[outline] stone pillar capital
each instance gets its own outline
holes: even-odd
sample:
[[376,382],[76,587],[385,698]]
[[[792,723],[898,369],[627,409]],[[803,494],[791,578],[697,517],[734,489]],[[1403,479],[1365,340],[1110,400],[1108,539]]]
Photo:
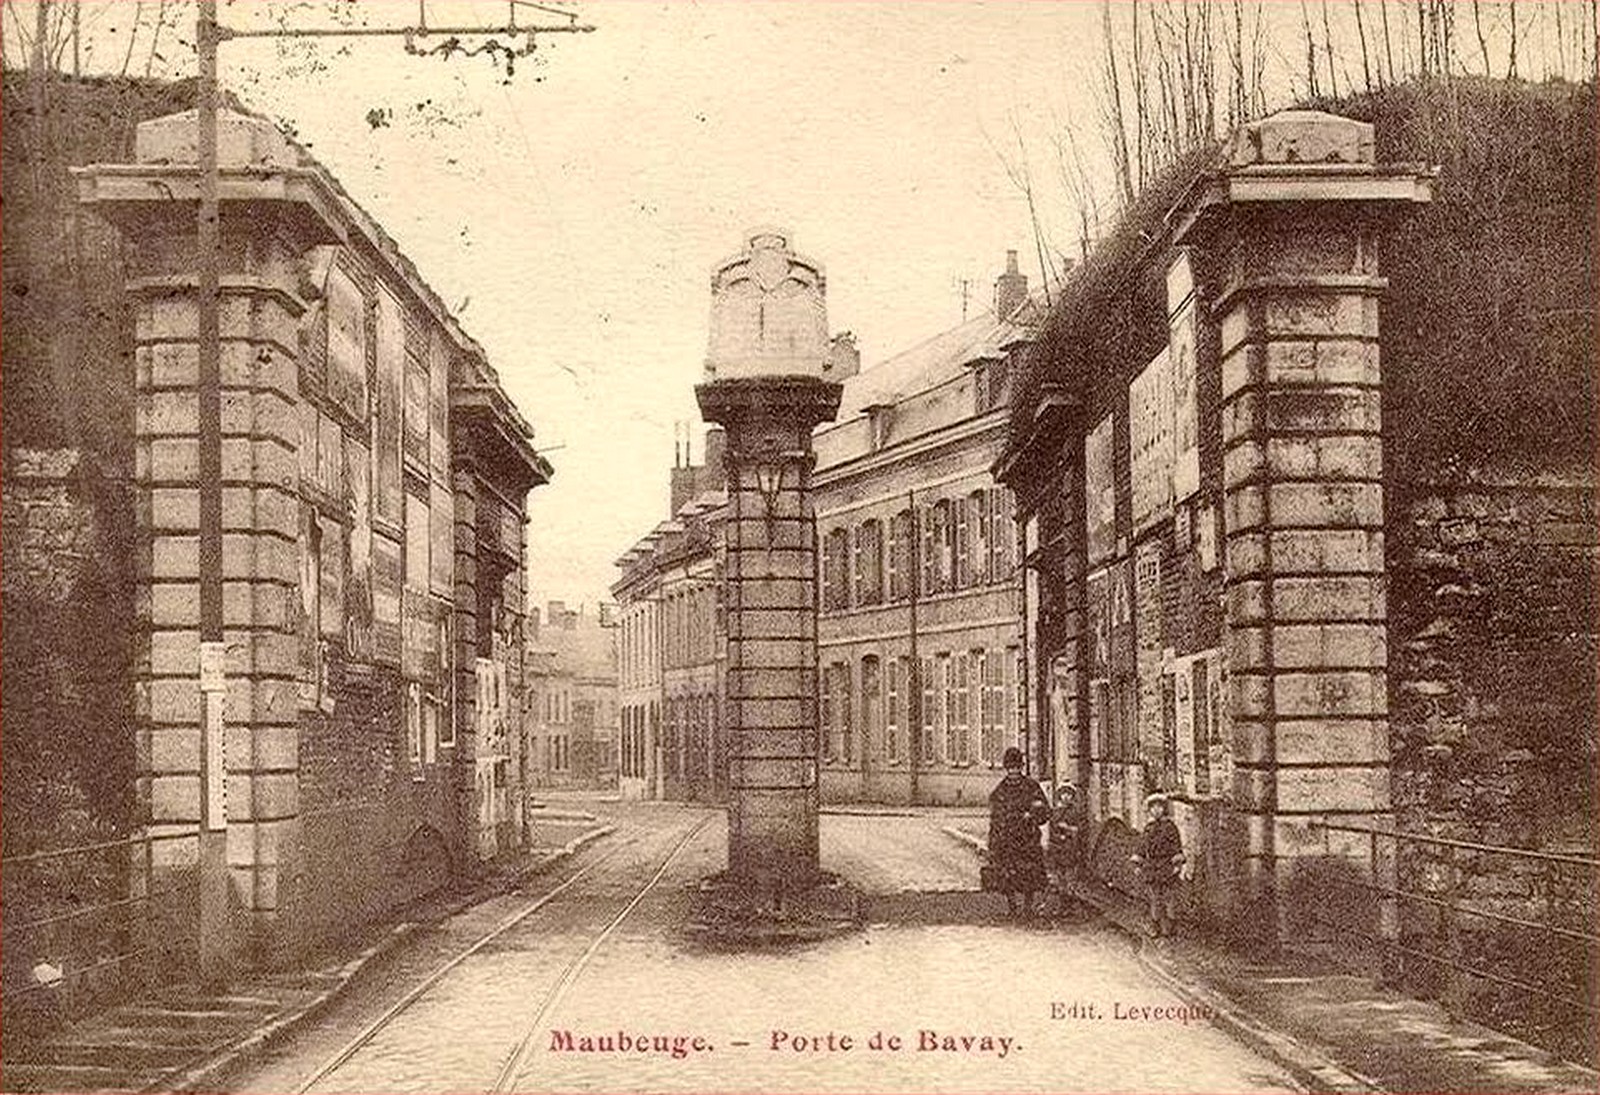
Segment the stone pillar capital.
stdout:
[[1201,175],[1166,216],[1176,243],[1203,246],[1220,233],[1251,219],[1272,217],[1292,207],[1295,216],[1305,216],[1307,206],[1318,206],[1323,213],[1345,219],[1391,216],[1431,201],[1437,169],[1414,163],[1378,164],[1375,160],[1372,125],[1324,112],[1289,110],[1242,126],[1234,133],[1229,161],[1217,170]]
[[[842,383],[802,375],[741,377],[718,380],[696,386],[695,393],[704,419],[732,429],[768,423],[803,431],[807,442],[803,447],[809,449],[810,432],[817,424],[834,420],[842,395]],[[751,447],[748,437],[743,448],[749,451]]]

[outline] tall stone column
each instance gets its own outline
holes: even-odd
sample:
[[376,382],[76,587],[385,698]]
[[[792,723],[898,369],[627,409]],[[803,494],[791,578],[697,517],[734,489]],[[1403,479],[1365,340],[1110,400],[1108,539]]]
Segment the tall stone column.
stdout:
[[[226,824],[225,880],[205,878],[196,831],[204,816],[199,604],[198,305],[195,242],[195,116],[192,112],[143,123],[136,134],[137,164],[97,165],[79,171],[79,200],[116,223],[124,233],[135,324],[137,572],[136,617],[142,624],[134,667],[138,795],[151,845],[134,873],[150,892],[192,893],[192,883],[227,887],[227,923],[207,926],[232,960],[269,959],[292,945],[279,913],[289,904],[287,860],[295,844],[299,810],[295,611],[299,596],[298,374],[301,262],[312,247],[335,240],[332,196],[316,173],[301,168],[285,138],[267,122],[226,113],[221,120],[222,206],[220,309],[224,643],[224,787],[218,788]],[[194,960],[195,911],[190,898],[157,903],[151,942],[179,969]]]
[[[1364,930],[1393,930],[1393,908],[1366,896],[1359,884],[1393,878],[1389,843],[1321,827],[1318,822],[1385,828],[1390,816],[1380,344],[1378,244],[1385,218],[1431,197],[1431,175],[1420,167],[1375,165],[1372,126],[1324,113],[1293,111],[1271,116],[1240,131],[1228,167],[1198,188],[1178,214],[1178,238],[1221,275],[1213,316],[1220,327],[1221,408],[1224,488],[1227,707],[1232,727],[1235,808],[1246,818],[1245,920],[1277,938],[1328,936],[1341,921]],[[1301,891],[1332,872],[1357,885],[1320,889],[1350,895],[1348,905],[1310,904]]]
[[728,510],[725,532],[724,604],[726,613],[725,711],[732,743],[730,758],[729,870],[735,877],[764,883],[783,878],[802,888],[816,878],[819,862],[818,829],[820,743],[817,704],[816,604],[816,537],[810,488],[812,427],[835,416],[841,385],[807,377],[757,377],[724,380],[698,387],[697,394],[704,418],[725,425]]
[[729,874],[738,884],[763,889],[803,890],[817,881],[819,870],[818,824],[820,743],[817,704],[816,603],[816,539],[810,485],[813,428],[836,415],[843,386],[827,378],[828,346],[824,300],[825,284],[821,267],[793,253],[781,231],[753,232],[745,250],[720,264],[713,276],[708,381],[695,389],[703,417],[727,428],[725,458],[729,512],[725,527],[726,567],[723,594],[726,623],[725,711],[730,747]]

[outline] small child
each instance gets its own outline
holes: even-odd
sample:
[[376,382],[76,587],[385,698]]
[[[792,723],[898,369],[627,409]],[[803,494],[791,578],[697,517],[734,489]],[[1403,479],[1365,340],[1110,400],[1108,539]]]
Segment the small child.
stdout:
[[1171,935],[1174,897],[1184,856],[1181,835],[1169,815],[1169,801],[1166,795],[1157,793],[1146,797],[1147,823],[1142,834],[1139,851],[1133,858],[1147,890],[1152,930],[1156,937]]

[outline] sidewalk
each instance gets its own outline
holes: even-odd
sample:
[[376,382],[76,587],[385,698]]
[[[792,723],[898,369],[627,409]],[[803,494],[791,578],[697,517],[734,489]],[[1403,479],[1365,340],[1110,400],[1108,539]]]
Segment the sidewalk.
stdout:
[[[1541,1049],[1468,1021],[1452,1021],[1440,1006],[1383,988],[1371,978],[1353,975],[1317,957],[1290,952],[1270,956],[1235,952],[1195,939],[1148,939],[1148,921],[1140,902],[1103,886],[1078,882],[1071,895],[1097,908],[1106,919],[1140,940],[1140,962],[1187,1002],[1212,1008],[1216,1024],[1288,1070],[1311,1092],[1448,1092],[1452,1095],[1559,1095],[1600,1092],[1600,1073],[1562,1060]],[[977,851],[985,847],[981,837],[949,826],[944,832]]]
[[614,830],[600,825],[557,848],[535,849],[519,862],[499,867],[463,891],[449,891],[426,903],[418,920],[377,927],[347,942],[346,953],[321,964],[291,971],[251,973],[233,982],[222,992],[208,992],[196,985],[167,985],[142,998],[70,1023],[47,1038],[16,1045],[8,1037],[0,1070],[0,1092],[180,1092],[205,1090],[245,1056],[261,1050],[322,1011],[362,970],[406,939],[424,922],[453,915],[571,857],[583,846]]

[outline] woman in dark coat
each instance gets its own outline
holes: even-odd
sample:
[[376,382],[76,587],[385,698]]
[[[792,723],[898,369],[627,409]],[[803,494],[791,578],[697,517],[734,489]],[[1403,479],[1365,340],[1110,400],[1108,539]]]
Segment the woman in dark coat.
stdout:
[[1032,917],[1034,894],[1048,888],[1040,828],[1051,819],[1048,802],[1039,784],[1022,773],[1023,757],[1019,749],[1013,747],[1006,750],[1002,760],[1007,773],[990,795],[990,819],[988,855],[992,884],[985,887],[1006,893],[1009,913],[1017,914],[1019,894],[1023,916]]

